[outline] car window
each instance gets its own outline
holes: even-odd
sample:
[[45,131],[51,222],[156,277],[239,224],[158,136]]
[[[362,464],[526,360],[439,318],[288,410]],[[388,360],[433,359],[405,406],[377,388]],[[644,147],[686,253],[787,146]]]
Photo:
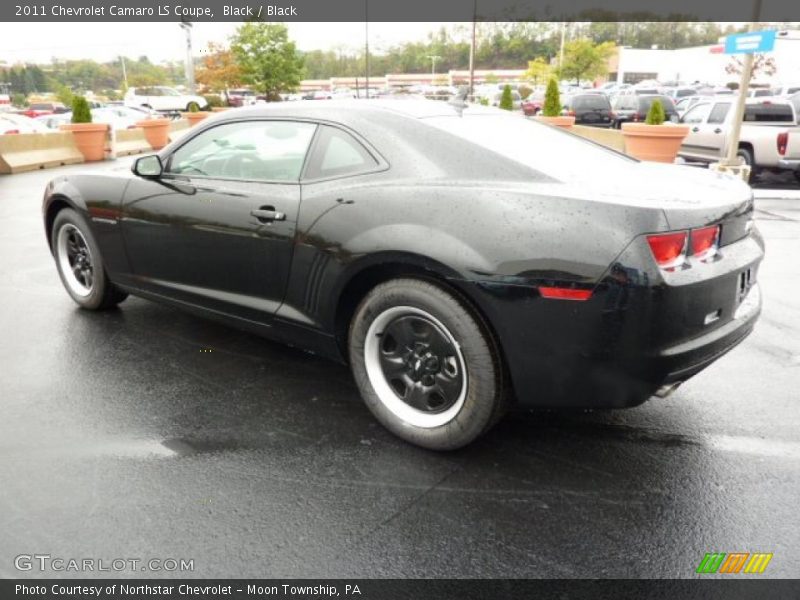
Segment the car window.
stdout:
[[726,102],[722,103],[718,103],[714,104],[713,108],[710,112],[707,122],[711,124],[720,124],[724,122],[729,110],[731,106],[731,102]]
[[167,173],[252,181],[279,181],[294,182],[298,181],[309,145],[316,129],[315,124],[285,121],[244,121],[219,125],[201,133],[179,148],[170,158]]
[[703,123],[709,115],[711,110],[711,104],[705,103],[701,104],[698,104],[687,111],[682,119],[684,123],[689,123],[694,124],[699,123]]
[[306,171],[305,179],[317,179],[331,177],[336,177],[364,172],[375,168],[380,163],[355,138],[343,130],[333,127],[323,126],[317,142],[309,160],[309,165]]
[[791,123],[795,120],[791,105],[787,104],[776,104],[765,102],[758,104],[750,104],[745,107],[744,122],[782,122]]
[[578,96],[574,97],[573,105],[575,109],[609,109],[610,107],[608,100],[606,97],[600,94],[590,94],[586,95]]
[[791,87],[786,91],[787,95],[790,95],[800,91],[800,87]]

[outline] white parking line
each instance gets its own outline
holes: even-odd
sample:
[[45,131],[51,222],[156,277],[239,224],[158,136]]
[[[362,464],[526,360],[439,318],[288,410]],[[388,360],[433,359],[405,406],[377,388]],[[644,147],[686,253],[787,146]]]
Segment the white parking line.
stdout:
[[708,440],[708,444],[711,448],[724,451],[773,458],[787,458],[800,460],[800,443],[776,440],[770,440],[746,436],[715,435]]

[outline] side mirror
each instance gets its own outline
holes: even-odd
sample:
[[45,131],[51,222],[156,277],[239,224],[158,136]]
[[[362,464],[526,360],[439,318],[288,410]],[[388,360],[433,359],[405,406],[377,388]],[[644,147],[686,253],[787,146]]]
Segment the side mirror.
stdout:
[[157,178],[161,176],[163,172],[163,166],[160,157],[157,155],[148,155],[137,159],[132,166],[133,173],[141,177],[148,178]]

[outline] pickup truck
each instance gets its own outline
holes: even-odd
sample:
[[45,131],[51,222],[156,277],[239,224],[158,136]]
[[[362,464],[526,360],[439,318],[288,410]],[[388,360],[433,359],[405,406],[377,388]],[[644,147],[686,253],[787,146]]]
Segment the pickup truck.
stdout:
[[[747,99],[737,154],[746,163],[752,167],[752,175],[761,170],[779,171],[789,169],[797,172],[798,167],[788,158],[780,154],[779,135],[791,132],[792,144],[800,133],[793,105],[784,99]],[[691,128],[682,144],[678,154],[686,160],[710,163],[718,161],[725,156],[733,124],[735,97],[713,97],[706,101],[699,102],[683,115],[680,121]],[[793,152],[787,145],[784,151]]]
[[779,158],[778,164],[783,169],[792,170],[796,179],[800,182],[800,127],[794,129],[782,132],[778,134],[777,143]]

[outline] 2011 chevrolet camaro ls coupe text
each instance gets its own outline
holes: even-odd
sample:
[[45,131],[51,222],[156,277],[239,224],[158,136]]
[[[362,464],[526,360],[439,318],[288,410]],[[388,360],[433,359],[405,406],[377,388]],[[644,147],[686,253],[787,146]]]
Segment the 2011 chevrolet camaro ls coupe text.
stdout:
[[72,175],[52,180],[45,191],[43,213],[47,237],[66,291],[84,309],[110,308],[133,294],[178,306],[349,363],[367,406],[386,427],[407,441],[436,450],[464,446],[493,425],[510,402],[539,407],[628,407],[667,393],[732,348],[750,333],[762,306],[756,278],[764,244],[753,224],[753,199],[748,186],[727,176],[686,167],[638,162],[563,131],[494,109],[414,100],[278,104],[238,109],[210,118],[156,155],[138,158],[132,172]]

